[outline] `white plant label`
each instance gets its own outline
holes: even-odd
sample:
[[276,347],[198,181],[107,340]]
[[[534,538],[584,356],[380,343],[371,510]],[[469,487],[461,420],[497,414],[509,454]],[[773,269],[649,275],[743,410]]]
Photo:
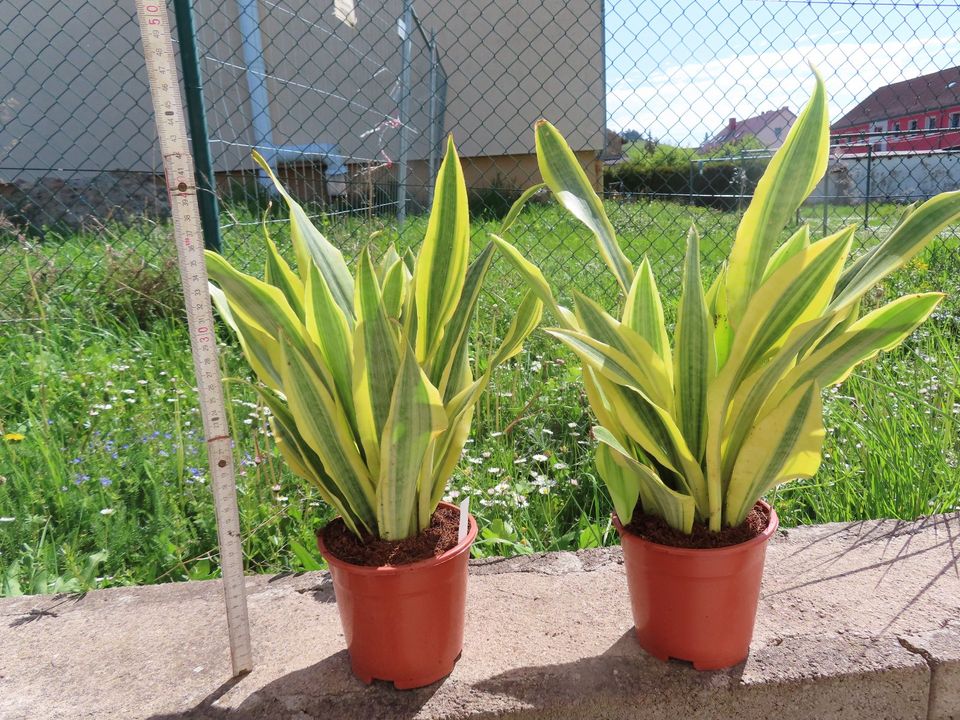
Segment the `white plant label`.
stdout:
[[470,497],[468,495],[459,506],[460,513],[458,535],[458,544],[466,538],[468,531],[468,526]]

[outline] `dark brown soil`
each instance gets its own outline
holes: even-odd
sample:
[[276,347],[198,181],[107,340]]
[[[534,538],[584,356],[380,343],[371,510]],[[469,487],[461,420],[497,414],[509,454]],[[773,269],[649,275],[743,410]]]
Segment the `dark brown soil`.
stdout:
[[744,522],[737,526],[725,528],[718,532],[712,532],[703,523],[694,522],[692,533],[688,535],[669,526],[662,518],[643,514],[639,502],[632,519],[626,528],[630,532],[652,542],[673,547],[702,549],[726,547],[748,541],[763,533],[769,523],[769,513],[759,502],[748,515]]
[[338,559],[357,565],[374,567],[403,565],[438,556],[457,545],[460,513],[459,509],[441,506],[435,511],[427,528],[415,536],[399,541],[388,541],[369,534],[360,539],[349,530],[340,517],[329,523],[323,531],[323,538],[328,550]]

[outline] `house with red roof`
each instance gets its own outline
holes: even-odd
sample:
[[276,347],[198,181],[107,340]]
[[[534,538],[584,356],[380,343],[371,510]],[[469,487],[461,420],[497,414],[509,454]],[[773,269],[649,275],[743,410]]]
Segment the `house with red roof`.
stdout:
[[698,148],[698,152],[703,153],[710,152],[728,144],[735,144],[743,141],[752,136],[767,149],[776,149],[782,144],[790,128],[795,121],[797,116],[787,107],[778,109],[764,112],[759,115],[739,121],[735,118],[730,118],[726,127],[714,136],[708,139]]
[[845,153],[866,153],[870,146],[874,151],[891,152],[929,151],[960,147],[960,66],[883,86],[876,90],[832,125],[831,134],[833,147]]

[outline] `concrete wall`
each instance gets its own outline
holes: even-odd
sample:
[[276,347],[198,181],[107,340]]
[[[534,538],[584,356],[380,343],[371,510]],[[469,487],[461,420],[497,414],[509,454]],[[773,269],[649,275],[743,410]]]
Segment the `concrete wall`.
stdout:
[[449,79],[447,100],[446,129],[456,135],[464,156],[517,155],[534,152],[533,123],[542,116],[555,124],[575,150],[602,150],[604,146],[605,106],[602,3],[598,0],[542,0],[520,3],[507,0],[472,0],[463,3],[450,0],[428,0],[421,5],[424,23],[438,29],[438,38]]
[[960,580],[957,570],[960,515],[955,513],[906,522],[887,519],[784,530],[769,544],[753,642],[747,662],[720,672],[698,672],[682,663],[664,663],[644,653],[635,640],[620,548],[471,561],[463,653],[450,677],[420,690],[398,692],[385,682],[365,686],[351,674],[331,581],[325,572],[246,577],[254,666],[252,673],[232,679],[220,580],[94,591],[81,597],[47,596],[0,599],[0,716],[7,720],[98,718],[301,720],[336,718],[340,720],[579,720],[583,718],[649,720],[743,720],[762,717],[783,720],[946,720],[960,718]]
[[151,104],[146,81],[138,27],[134,20],[135,4],[100,0],[96,2],[66,3],[55,0],[2,0],[0,8],[0,134],[0,181],[16,179],[32,180],[45,175],[67,176],[78,170],[152,170],[161,166]]
[[[153,171],[160,167],[133,3],[93,0],[76,5],[49,0],[3,1],[0,8],[16,10],[0,32],[0,156],[4,157],[0,181],[23,180],[79,169]],[[602,8],[600,1],[517,3],[507,0],[421,0],[415,4],[426,29],[434,28],[448,80],[445,131],[454,133],[463,156],[524,155],[533,151],[532,123],[542,115],[555,122],[576,150],[602,151],[605,119]],[[309,0],[259,1],[274,144],[336,143],[338,151],[358,161],[379,161],[381,144],[394,161],[400,148],[397,128],[362,136],[397,111],[401,41],[395,25],[402,12],[402,0],[358,4],[358,24],[354,29],[333,18],[332,7]],[[216,170],[250,168],[249,100],[235,0],[195,0],[198,34]],[[429,154],[429,57],[420,35],[414,31],[410,117],[411,159],[426,160]]]

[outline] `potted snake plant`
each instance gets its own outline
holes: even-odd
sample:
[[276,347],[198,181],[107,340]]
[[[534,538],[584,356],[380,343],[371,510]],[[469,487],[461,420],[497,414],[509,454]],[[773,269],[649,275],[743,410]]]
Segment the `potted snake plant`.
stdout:
[[469,264],[470,232],[466,190],[461,166],[451,137],[438,176],[431,213],[419,254],[402,257],[391,247],[377,264],[368,248],[362,251],[353,277],[340,251],[315,228],[300,205],[285,191],[259,154],[253,157],[272,179],[288,206],[296,271],[283,259],[269,236],[264,280],[243,274],[214,252],[206,254],[212,294],[220,315],[234,332],[259,382],[257,388],[269,410],[278,448],[292,471],[309,482],[340,516],[317,534],[320,552],[328,562],[354,674],[364,681],[389,680],[399,689],[428,685],[449,673],[461,651],[469,549],[478,529],[473,518],[459,518],[459,509],[440,500],[468,436],[474,407],[496,367],[519,352],[524,340],[539,322],[543,303],[528,292],[493,356],[471,363],[470,330],[484,280],[495,251],[492,242]]
[[[687,660],[700,669],[719,669],[746,659],[752,634],[766,544],[777,528],[777,513],[760,498],[789,479],[812,477],[819,468],[824,435],[820,390],[844,380],[856,365],[899,344],[932,313],[942,297],[938,292],[907,295],[868,312],[863,299],[870,289],[917,254],[937,233],[960,218],[960,192],[945,193],[905,210],[899,223],[883,241],[852,259],[853,226],[814,241],[806,225],[785,238],[785,227],[825,173],[830,152],[826,89],[818,73],[814,93],[764,174],[738,228],[729,257],[709,288],[702,282],[697,232],[689,231],[672,344],[650,261],[645,257],[635,271],[622,251],[602,204],[563,138],[551,124],[540,120],[535,127],[538,162],[545,184],[561,204],[594,233],[600,252],[624,295],[622,311],[615,317],[587,296],[574,292],[572,310],[558,304],[543,274],[500,236],[495,241],[554,315],[558,327],[546,330],[581,358],[586,392],[596,421],[596,466],[611,495],[623,550],[636,630],[641,645],[656,657]],[[501,234],[507,232],[527,194],[507,216]]]

